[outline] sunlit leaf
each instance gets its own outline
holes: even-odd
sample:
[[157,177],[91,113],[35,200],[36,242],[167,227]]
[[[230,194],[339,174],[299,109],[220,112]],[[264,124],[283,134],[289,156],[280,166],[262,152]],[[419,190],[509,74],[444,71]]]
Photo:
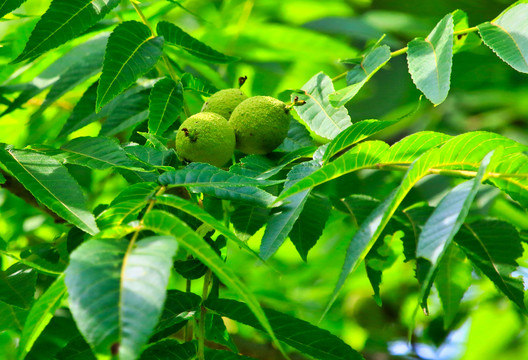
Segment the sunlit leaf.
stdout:
[[108,40],[102,72],[97,91],[97,96],[96,109],[98,111],[120,93],[131,85],[142,75],[149,70],[155,65],[162,53],[163,41],[163,37],[155,37],[147,26],[141,23],[134,21],[127,21],[117,26],[111,34]]
[[296,96],[301,100],[307,101],[304,105],[295,107],[295,111],[314,133],[328,139],[332,139],[342,131],[351,125],[351,120],[346,108],[342,106],[336,108],[331,105],[328,96],[334,92],[334,87],[330,77],[321,72],[312,77],[302,88],[305,93],[292,93],[292,102]]
[[49,156],[26,150],[4,149],[0,149],[0,160],[9,171],[41,202],[64,219],[90,234],[94,234],[98,232],[93,215],[86,208],[85,200],[81,189],[79,185],[62,165],[56,160]]
[[489,47],[504,61],[516,70],[523,73],[528,73],[528,45],[525,40],[528,36],[528,30],[525,25],[528,20],[528,4],[524,3],[520,3],[506,11],[497,18],[490,22],[486,22],[478,25],[479,32],[485,44]]
[[183,86],[184,90],[197,92],[205,96],[210,96],[219,91],[217,88],[210,84],[200,78],[196,77],[189,73],[184,73],[181,78],[181,82]]
[[411,41],[408,45],[408,61],[409,71],[413,80],[416,85],[433,104],[438,105],[444,101],[449,91],[452,62],[453,34],[453,18],[452,14],[448,14],[440,21],[426,39],[417,38]]
[[23,51],[14,62],[18,62],[34,58],[50,50],[55,48],[76,37],[103,18],[115,7],[119,4],[120,0],[53,0],[50,6],[35,27]]

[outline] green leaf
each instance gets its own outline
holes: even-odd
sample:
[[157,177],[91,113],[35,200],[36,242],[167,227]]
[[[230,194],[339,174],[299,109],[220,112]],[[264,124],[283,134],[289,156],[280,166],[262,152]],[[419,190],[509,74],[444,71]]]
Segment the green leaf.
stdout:
[[270,210],[266,208],[253,206],[242,204],[237,204],[231,214],[230,219],[236,234],[241,240],[245,241],[247,240],[266,224],[270,215]]
[[196,313],[199,313],[199,307],[202,299],[197,295],[193,293],[182,292],[177,290],[168,290],[162,314],[158,323],[154,331],[155,335],[150,340],[151,342],[170,335],[177,331],[171,330],[194,317]]
[[181,344],[177,341],[173,339],[165,339],[148,347],[141,356],[140,360],[164,359],[183,360],[191,360],[195,359],[196,355],[196,346],[194,342],[188,342]]
[[15,263],[6,270],[4,271],[0,271],[0,301],[12,305],[25,309],[29,308],[32,303],[33,303],[36,284],[37,274],[32,268],[20,263]]
[[[118,103],[105,120],[98,135],[100,136],[113,136],[117,134],[141,123],[148,118],[148,101],[149,91],[146,90],[124,98],[122,102]],[[114,99],[115,100],[119,99],[119,96]],[[105,111],[104,107],[101,112]]]
[[254,360],[254,358],[241,355],[228,351],[222,350],[215,350],[207,348],[205,350],[205,360]]
[[450,86],[450,80],[452,64],[453,46],[453,14],[448,14],[438,23],[428,37],[424,39],[418,38],[411,41],[408,45],[408,64],[409,72],[415,84],[433,104],[437,105],[443,102],[448,94]]
[[19,332],[23,331],[23,325],[27,316],[28,311],[20,308],[16,306],[12,306],[0,301],[0,332],[4,332],[6,330],[13,330]]
[[219,315],[208,312],[205,319],[205,335],[208,340],[225,347],[231,350],[231,351],[238,352],[237,348],[230,336],[225,325],[223,318]]
[[61,45],[70,40],[75,38],[102,19],[115,7],[119,4],[120,0],[53,0],[50,6],[35,27],[22,53],[13,62],[20,62],[29,59],[33,59],[42,54]]
[[300,123],[296,120],[292,118],[290,121],[290,126],[286,137],[283,142],[276,150],[281,151],[290,152],[315,145],[314,141],[305,126]]
[[[267,223],[265,231],[261,241],[260,250],[260,255],[267,260],[279,249],[286,239],[300,215],[311,190],[306,190],[289,198],[287,203],[281,205],[272,213]],[[319,165],[314,161],[305,162],[295,166],[288,174],[288,180],[285,184],[285,189],[290,189],[295,184],[313,173],[319,169]]]
[[40,334],[49,322],[60,305],[66,294],[66,288],[63,275],[60,275],[53,283],[38,299],[31,308],[27,317],[20,339],[18,358],[18,360],[22,360],[30,350]]
[[395,121],[380,121],[372,119],[357,122],[338,134],[329,144],[324,154],[323,159],[325,163],[338,153],[347,148],[372,135],[396,123]]
[[385,155],[383,162],[388,164],[411,163],[422,154],[432,148],[434,148],[444,143],[452,137],[448,135],[431,131],[423,131],[421,132],[417,132],[404,138],[391,146],[389,150]]
[[183,88],[181,82],[177,83],[170,78],[163,78],[155,84],[150,94],[149,101],[149,119],[148,124],[149,132],[155,135],[162,135],[177,119],[183,107]]
[[[501,173],[512,175],[511,177],[500,177],[488,179],[497,187],[508,194],[513,199],[521,204],[524,208],[528,208],[528,175],[528,156],[522,153],[514,153],[504,157],[490,166],[490,172]],[[515,174],[525,174],[516,178]]]
[[163,38],[153,36],[149,28],[144,24],[134,21],[127,21],[117,26],[109,37],[102,72],[97,91],[96,111],[100,111],[102,107],[108,103],[120,93],[134,83],[138,78],[149,70],[156,64],[162,53],[163,43]]
[[27,150],[0,149],[0,160],[4,165],[33,195],[38,200],[67,221],[92,235],[98,232],[93,214],[86,210],[85,200],[80,187],[77,183],[64,167],[56,160],[51,157]]
[[484,273],[500,290],[505,295],[526,313],[526,308],[524,302],[524,288],[522,278],[515,278],[510,275],[519,267],[515,259],[522,257],[523,249],[518,231],[511,225],[502,221],[492,220],[479,220],[468,225],[465,225],[455,239],[456,243],[460,246],[472,263]]
[[348,86],[329,95],[330,102],[332,106],[337,107],[343,106],[355,96],[363,86],[365,84],[369,81],[371,77],[387,63],[391,58],[391,54],[389,46],[383,45],[374,49],[367,54],[362,61],[347,73],[347,82]]
[[173,236],[177,239],[178,243],[187,249],[187,251],[209,268],[223,283],[237,293],[255,315],[258,321],[273,340],[276,346],[285,354],[283,349],[275,336],[274,332],[257,300],[250,291],[224,262],[212,247],[177,217],[162,211],[154,210],[145,215],[143,219],[145,228],[164,234]]
[[[331,360],[364,359],[361,355],[340,339],[329,332],[312,325],[307,322],[271,309],[265,309],[264,311],[269,320],[271,326],[275,331],[277,338],[301,352],[317,359],[326,360]],[[208,299],[205,303],[206,307],[220,315],[263,331],[263,329],[246,304],[237,301],[225,299]]]
[[226,226],[200,207],[186,200],[176,196],[167,194],[156,197],[156,203],[173,207],[178,209],[196,218],[206,224],[210,226],[228,239],[255,256],[260,259],[256,253],[244,242],[237,238]]
[[60,351],[55,355],[57,360],[97,360],[93,354],[90,347],[83,338],[79,335],[68,342],[68,344]]
[[82,244],[71,254],[70,263],[65,272],[65,281],[68,289],[70,309],[80,331],[97,355],[110,355],[112,348],[119,347],[119,359],[136,359],[147,342],[162,312],[172,261],[178,244],[172,237],[162,236],[153,236],[139,240],[132,247],[128,239],[110,240],[90,240]]
[[145,182],[132,185],[124,189],[98,217],[97,222],[101,229],[104,229],[113,226],[125,224],[136,219],[139,213],[147,204],[149,200],[153,198],[158,188],[158,184],[151,182]]
[[270,186],[283,181],[259,180],[231,173],[217,168],[211,165],[202,163],[192,163],[183,169],[169,172],[163,174],[159,177],[159,181],[162,185],[171,186],[187,186],[191,191],[200,192],[215,196],[222,199],[241,201],[250,204],[261,206],[267,206],[275,200],[274,196],[267,192],[257,187],[260,186]]
[[463,296],[471,284],[472,280],[472,267],[467,261],[465,256],[461,250],[455,246],[449,246],[440,263],[438,269],[435,279],[435,283],[442,305],[444,312],[444,328],[448,329],[453,323]]
[[525,25],[528,20],[528,4],[524,3],[520,3],[506,11],[497,18],[490,22],[486,22],[477,26],[483,41],[490,48],[504,61],[517,71],[524,73],[528,73],[528,46],[526,39],[528,36],[528,30]]
[[23,4],[26,0],[3,0],[1,1],[0,2],[0,18],[1,18],[15,10]]
[[296,96],[301,100],[307,101],[304,105],[295,107],[295,110],[299,116],[308,126],[314,133],[328,139],[332,139],[342,131],[351,125],[351,120],[346,108],[342,106],[336,108],[331,105],[328,96],[335,92],[332,80],[325,74],[321,72],[312,77],[302,88],[305,93],[292,93],[292,102]]
[[[469,50],[478,46],[482,43],[481,39],[477,34],[473,33],[468,33],[463,35],[458,35],[454,37],[453,54],[460,52]],[[464,11],[456,9],[453,13],[454,32],[470,28],[469,27],[468,16]]]
[[484,157],[479,168],[477,175],[472,179],[458,185],[454,188],[442,199],[425,224],[418,240],[417,246],[416,257],[427,261],[424,265],[425,270],[419,272],[419,280],[421,280],[420,299],[423,308],[427,309],[427,298],[440,262],[455,235],[463,224],[466,218],[491,159],[493,151]]
[[127,157],[126,153],[119,145],[115,139],[104,137],[80,137],[74,139],[67,143],[61,146],[61,150],[66,152],[65,160],[69,163],[85,166],[93,169],[102,170],[115,167],[120,167],[132,170],[140,171],[144,169],[138,167],[132,160]]
[[201,59],[215,63],[228,63],[237,60],[237,58],[225,55],[217,51],[189,35],[176,25],[166,21],[160,21],[157,25],[157,33],[164,38],[167,43],[178,46],[189,53]]
[[184,73],[181,78],[181,82],[184,90],[189,91],[194,91],[205,96],[210,96],[219,91],[218,89],[204,80],[200,78],[196,77],[189,73]]
[[321,236],[331,212],[331,205],[328,198],[318,196],[310,195],[306,200],[302,211],[297,220],[294,224],[289,234],[290,239],[295,246],[302,259],[306,262],[309,250],[313,247]]
[[310,175],[304,178],[282,192],[276,201],[280,201],[305,190],[319,185],[346,174],[362,169],[371,167],[382,161],[385,152],[390,148],[387,144],[381,141],[368,141],[359,144],[335,160],[328,163]]

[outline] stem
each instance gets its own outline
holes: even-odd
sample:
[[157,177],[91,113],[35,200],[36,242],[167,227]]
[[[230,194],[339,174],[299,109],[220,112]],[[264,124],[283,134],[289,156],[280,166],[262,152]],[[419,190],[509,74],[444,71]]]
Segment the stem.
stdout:
[[[478,27],[470,27],[472,28],[468,28],[453,32],[453,36],[459,36],[478,31]],[[391,52],[391,58],[407,53],[408,49],[408,47],[404,47],[404,48]],[[344,77],[345,77],[348,72],[348,71],[345,72],[340,74],[331,79],[333,80],[331,81],[336,81]]]
[[[187,342],[191,341],[192,340],[190,335],[191,335],[190,329],[191,323],[192,322],[188,321],[184,328],[184,341]],[[186,293],[190,293],[191,291],[191,281],[192,280],[188,279],[186,281]]]
[[210,283],[211,281],[211,276],[212,272],[209,268],[206,273],[204,280],[202,294],[202,303],[200,313],[198,334],[198,351],[197,355],[199,360],[205,360],[204,354],[205,340],[205,327],[206,309],[203,305],[203,303],[207,297]]

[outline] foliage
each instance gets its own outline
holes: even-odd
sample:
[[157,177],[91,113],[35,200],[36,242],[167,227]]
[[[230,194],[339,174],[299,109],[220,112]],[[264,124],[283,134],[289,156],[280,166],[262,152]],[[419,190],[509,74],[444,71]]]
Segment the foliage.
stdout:
[[[430,20],[415,15],[406,4],[383,4],[389,11],[380,11],[367,1],[180,1],[54,0],[49,3],[37,0],[1,2],[0,87],[0,185],[0,303],[0,359],[252,359],[374,359],[380,353],[425,358],[428,351],[452,350],[469,359],[523,358],[528,341],[523,280],[528,257],[524,252],[528,219],[528,137],[516,123],[526,118],[526,87],[517,73],[528,73],[528,5],[522,0],[502,11],[495,5],[478,14],[480,23],[470,28],[467,12],[439,7]],[[288,136],[276,150],[266,155],[245,155],[237,151],[228,167],[186,162],[174,150],[175,130],[219,89],[228,88],[247,75],[246,94],[274,96],[284,101],[291,114]],[[503,341],[480,350],[482,327],[497,322]],[[467,337],[467,350],[457,348],[455,337]],[[409,340],[413,345],[401,353],[394,345]],[[486,71],[476,77],[471,68]]]

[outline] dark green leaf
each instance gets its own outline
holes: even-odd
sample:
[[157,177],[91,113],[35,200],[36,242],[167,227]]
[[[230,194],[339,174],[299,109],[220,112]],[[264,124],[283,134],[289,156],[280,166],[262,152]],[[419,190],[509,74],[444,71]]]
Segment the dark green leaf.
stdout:
[[114,344],[118,344],[120,359],[134,359],[138,357],[143,347],[147,342],[162,312],[173,257],[177,248],[177,243],[172,237],[162,236],[154,236],[139,240],[131,247],[128,239],[112,240],[90,240],[82,244],[71,254],[70,263],[66,271],[65,281],[68,288],[70,309],[79,329],[96,354],[109,355]]
[[236,233],[239,238],[244,241],[248,240],[253,235],[266,224],[270,214],[270,210],[266,208],[247,205],[243,204],[235,205],[235,209],[232,211],[230,219]]
[[408,45],[408,63],[409,71],[413,80],[416,85],[433,104],[437,105],[443,102],[447,96],[450,86],[450,80],[452,64],[453,46],[453,18],[452,14],[448,14],[439,22],[427,38],[423,39],[418,38],[411,41]]
[[37,273],[29,267],[20,263],[16,263],[4,271],[0,271],[0,300],[10,305],[14,305],[26,309],[33,303],[37,276]]
[[172,339],[165,339],[154,344],[148,347],[141,356],[140,360],[161,360],[165,359],[178,360],[191,360],[195,359],[196,353],[196,346],[194,342],[189,342],[181,344],[177,341]]
[[0,1],[0,18],[4,17],[7,13],[8,14],[22,5],[26,0],[4,0]]
[[175,25],[166,21],[160,21],[157,26],[157,33],[164,38],[166,42],[179,47],[193,55],[204,60],[215,63],[228,63],[237,60],[237,58],[225,55],[213,49],[207,45],[194,38]]
[[[462,35],[458,35],[454,37],[453,54],[460,52],[469,50],[478,46],[482,43],[481,39],[474,33],[469,33]],[[459,31],[469,28],[468,16],[464,11],[456,9],[453,13],[454,32]]]
[[196,77],[189,73],[184,73],[181,78],[181,82],[183,86],[184,90],[189,90],[197,92],[205,96],[210,96],[219,91],[216,87],[197,77]]
[[98,231],[93,214],[86,210],[85,200],[80,187],[67,171],[61,164],[51,157],[27,150],[0,149],[0,160],[13,175],[41,202],[64,219],[83,230],[91,234],[97,233]]
[[142,75],[153,67],[157,62],[162,53],[163,42],[163,38],[153,36],[149,28],[144,24],[134,21],[127,21],[117,26],[111,34],[107,45],[102,72],[97,91],[97,95],[96,110],[99,111],[105,105],[131,85]]
[[[280,340],[304,353],[317,359],[330,360],[363,359],[361,355],[340,339],[329,332],[312,325],[307,322],[285,314],[269,309],[265,309],[264,311],[269,321],[277,336]],[[250,326],[262,330],[261,326],[249,309],[246,304],[232,300],[224,299],[209,299],[204,303],[207,308],[221,315]]]
[[34,58],[50,50],[55,48],[76,37],[105,17],[111,10],[119,4],[120,0],[53,0],[49,8],[36,25],[23,51],[14,62],[18,62]]
[[463,227],[455,240],[465,253],[473,264],[478,268],[511,300],[516,304],[525,312],[523,279],[512,277],[512,272],[516,270],[518,266],[516,259],[522,257],[523,249],[518,232],[513,226],[507,223],[494,220],[479,220]]
[[183,88],[181,82],[176,83],[176,82],[169,78],[163,78],[155,84],[150,94],[149,101],[149,120],[148,124],[149,132],[155,135],[162,135],[177,119],[182,109],[183,103]]
[[[199,312],[199,307],[202,299],[197,295],[176,290],[168,290],[162,314],[159,322],[154,330],[155,335],[151,339],[151,341],[155,340],[162,334],[171,329],[176,325],[186,321],[194,317],[197,312]],[[164,334],[167,336],[171,334]]]
[[5,303],[0,301],[0,332],[7,330],[13,330],[19,332],[23,331],[23,326],[28,313],[28,311],[20,308],[16,306],[9,305]]

